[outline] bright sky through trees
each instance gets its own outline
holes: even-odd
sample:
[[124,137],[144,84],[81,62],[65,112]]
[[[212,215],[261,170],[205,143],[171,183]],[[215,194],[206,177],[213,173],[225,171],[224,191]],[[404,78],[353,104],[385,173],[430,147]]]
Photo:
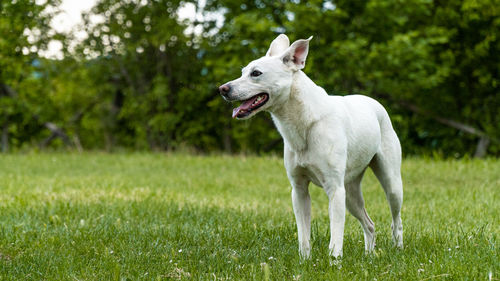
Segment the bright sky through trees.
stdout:
[[[71,32],[77,25],[82,23],[82,13],[88,11],[96,4],[97,0],[63,0],[59,8],[62,12],[53,18],[51,25],[54,30],[58,32],[67,33]],[[54,40],[49,43],[47,52],[43,52],[44,57],[61,59],[62,57],[62,51],[61,53],[62,46],[61,42],[55,41]],[[196,19],[196,11],[195,7],[192,3],[188,3],[178,10],[179,20],[188,19],[192,21]],[[83,40],[86,36],[85,32],[80,31],[75,34],[76,40]],[[199,2],[205,2],[204,0]]]

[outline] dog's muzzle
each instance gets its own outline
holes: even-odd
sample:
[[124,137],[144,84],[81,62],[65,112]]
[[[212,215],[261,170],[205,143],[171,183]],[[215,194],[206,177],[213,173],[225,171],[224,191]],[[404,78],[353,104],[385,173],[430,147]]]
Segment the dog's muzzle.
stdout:
[[222,95],[225,100],[230,101],[232,100],[229,95],[232,89],[230,85],[228,83],[219,87],[219,91],[221,95]]

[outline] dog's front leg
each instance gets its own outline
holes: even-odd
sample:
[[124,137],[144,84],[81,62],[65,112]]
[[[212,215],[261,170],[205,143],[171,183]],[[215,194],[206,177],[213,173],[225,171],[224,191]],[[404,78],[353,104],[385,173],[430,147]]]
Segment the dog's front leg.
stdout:
[[310,259],[310,239],[311,217],[311,204],[309,192],[308,188],[309,182],[304,176],[290,176],[290,180],[292,187],[292,200],[294,213],[295,215],[298,232],[299,252],[302,258],[306,259]]
[[342,256],[343,241],[345,218],[345,205],[346,195],[344,185],[338,182],[338,181],[332,181],[324,186],[327,195],[329,200],[329,205],[330,231],[331,237],[329,247],[330,255],[336,258]]

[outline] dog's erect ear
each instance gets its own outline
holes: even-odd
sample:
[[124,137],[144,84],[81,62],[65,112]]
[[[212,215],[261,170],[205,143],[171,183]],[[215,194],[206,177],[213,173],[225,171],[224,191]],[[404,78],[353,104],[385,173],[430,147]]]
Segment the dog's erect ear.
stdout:
[[280,54],[288,48],[290,44],[288,37],[284,34],[281,34],[275,38],[272,42],[266,54],[266,56],[275,56]]
[[291,67],[295,70],[299,70],[304,68],[306,59],[308,53],[309,45],[309,41],[313,38],[312,36],[307,39],[301,39],[294,42],[282,55],[282,59],[285,64]]

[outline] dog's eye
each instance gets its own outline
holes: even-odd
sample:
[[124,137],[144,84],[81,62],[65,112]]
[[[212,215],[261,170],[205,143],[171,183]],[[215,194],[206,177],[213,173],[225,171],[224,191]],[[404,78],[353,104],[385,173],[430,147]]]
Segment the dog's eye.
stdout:
[[252,77],[256,77],[261,75],[263,73],[257,70],[255,70],[250,74]]

